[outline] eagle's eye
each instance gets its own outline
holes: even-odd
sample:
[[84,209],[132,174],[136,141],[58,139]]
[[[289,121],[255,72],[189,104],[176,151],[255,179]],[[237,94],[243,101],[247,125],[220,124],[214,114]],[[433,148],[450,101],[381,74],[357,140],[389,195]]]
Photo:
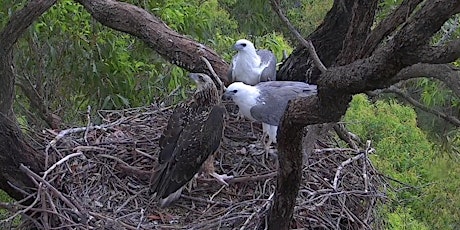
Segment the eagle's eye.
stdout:
[[237,91],[236,89],[231,92],[236,93],[237,93],[238,89]]
[[247,44],[245,43],[240,44],[244,47],[246,47]]

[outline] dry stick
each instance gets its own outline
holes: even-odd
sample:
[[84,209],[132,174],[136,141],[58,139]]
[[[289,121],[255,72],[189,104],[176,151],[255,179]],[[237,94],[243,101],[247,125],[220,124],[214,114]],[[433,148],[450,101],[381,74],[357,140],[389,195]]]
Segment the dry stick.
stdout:
[[125,223],[121,221],[110,217],[104,216],[102,214],[95,212],[91,212],[90,210],[89,214],[92,216],[99,217],[97,218],[109,220],[113,222],[118,223],[124,227],[124,228],[132,230],[137,230],[137,228],[128,224]]
[[139,222],[136,229],[138,230],[141,229],[141,225],[143,220],[145,217],[144,213],[145,215],[145,211],[142,207],[140,212],[141,214],[141,216]]
[[223,202],[215,201],[207,199],[200,198],[196,197],[189,196],[187,195],[181,194],[181,197],[185,199],[188,199],[193,201],[206,203],[214,205],[223,206],[229,206],[231,205]]
[[19,215],[21,214],[21,215],[27,212],[33,208],[38,202],[40,199],[40,197],[38,193],[41,189],[41,187],[40,186],[38,191],[37,191],[35,200],[28,206],[25,208],[21,210],[20,210],[11,216],[3,220],[0,220],[0,223],[5,223],[11,221]]
[[266,201],[260,208],[259,210],[253,212],[246,220],[243,225],[240,229],[240,230],[244,230],[246,228],[250,221],[255,215],[259,213],[267,207],[272,200],[273,196],[274,196],[274,192],[273,192]]
[[316,154],[320,154],[330,152],[352,152],[359,153],[359,150],[354,149],[350,148],[324,148],[322,149],[315,149],[314,152]]
[[87,115],[87,124],[86,129],[84,135],[84,140],[87,146],[88,145],[89,145],[88,139],[87,137],[89,132],[89,128],[91,124],[90,114],[91,112],[91,107],[92,106],[88,105],[87,112],[86,117]]
[[364,155],[364,153],[362,153],[360,154],[348,159],[345,161],[341,163],[336,172],[333,182],[333,189],[337,191],[337,185],[339,178],[341,172],[344,167],[349,164],[363,157]]
[[64,130],[60,131],[53,140],[49,142],[45,149],[46,157],[47,159],[49,151],[50,147],[55,148],[58,142],[67,135],[82,132],[87,130],[91,130],[96,129],[103,130],[113,126],[119,125],[121,123],[125,121],[124,119],[120,119],[116,121],[108,124],[103,125],[99,125],[83,127],[71,128]]
[[35,179],[39,181],[45,185],[56,195],[66,204],[78,215],[81,217],[82,217],[81,210],[75,206],[72,202],[62,195],[62,193],[53,186],[47,181],[42,178],[38,175],[22,164],[20,164],[20,169],[24,172],[30,177]]
[[367,168],[368,154],[369,154],[375,151],[375,149],[371,148],[371,142],[369,139],[366,143],[366,149],[364,153],[363,164],[363,176],[364,182],[365,192],[368,192],[369,190],[369,184],[367,172]]
[[323,73],[327,71],[327,69],[324,65],[319,58],[313,45],[311,41],[309,40],[305,40],[302,36],[295,28],[290,22],[288,18],[284,15],[282,11],[278,1],[277,0],[273,0],[271,1],[273,8],[274,6],[275,11],[282,21],[286,24],[289,29],[294,35],[302,45],[306,47],[316,66],[319,69],[321,73]]
[[42,177],[44,180],[48,174],[58,166],[64,163],[70,159],[70,158],[79,156],[84,154],[81,152],[77,152],[68,155],[57,162],[47,169],[44,173]]
[[384,89],[380,91],[382,92],[393,93],[401,97],[411,104],[420,109],[424,111],[438,116],[458,127],[460,127],[460,120],[457,118],[441,112],[437,110],[430,108],[429,107],[424,105],[410,96],[402,90],[394,86],[390,86],[388,89]]
[[205,57],[201,56],[201,58],[205,63],[211,73],[216,80],[216,81],[219,85],[219,88],[223,91],[225,91],[225,86],[222,82],[219,77],[214,70],[211,64],[210,63]]

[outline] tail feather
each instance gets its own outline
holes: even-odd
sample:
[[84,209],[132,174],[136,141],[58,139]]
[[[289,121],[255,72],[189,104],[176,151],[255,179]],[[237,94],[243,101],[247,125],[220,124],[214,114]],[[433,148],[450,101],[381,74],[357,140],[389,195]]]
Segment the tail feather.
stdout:
[[158,202],[160,207],[163,208],[169,206],[175,201],[180,198],[180,196],[184,187],[182,187],[175,192],[170,194],[166,197],[164,198],[160,198]]

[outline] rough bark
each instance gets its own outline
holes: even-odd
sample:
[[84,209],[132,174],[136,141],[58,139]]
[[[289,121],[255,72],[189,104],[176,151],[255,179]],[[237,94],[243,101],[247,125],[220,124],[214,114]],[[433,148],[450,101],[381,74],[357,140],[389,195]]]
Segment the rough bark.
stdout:
[[13,187],[17,187],[25,191],[32,187],[33,183],[28,176],[18,169],[21,163],[29,167],[36,172],[41,171],[43,162],[43,157],[39,154],[30,146],[22,135],[22,133],[16,122],[12,108],[14,97],[14,86],[15,80],[13,72],[12,57],[12,50],[15,43],[24,32],[33,22],[56,2],[55,0],[38,0],[31,1],[22,9],[14,13],[8,23],[0,34],[0,83],[0,115],[0,188],[16,199],[22,199],[25,195]]
[[200,58],[202,56],[209,60],[215,71],[224,83],[227,84],[226,73],[229,66],[216,52],[208,47],[172,30],[160,20],[145,10],[127,3],[108,0],[76,0],[88,10],[94,18],[104,25],[114,29],[128,33],[142,40],[154,50],[161,55],[168,61],[192,72],[202,72],[211,74],[205,64]]
[[278,133],[286,138],[279,139],[278,148],[286,150],[278,153],[279,166],[275,196],[274,202],[271,207],[271,210],[268,217],[268,229],[278,230],[283,229],[290,229],[290,221],[292,217],[300,184],[295,182],[301,181],[301,172],[303,163],[302,154],[296,154],[298,153],[302,153],[302,147],[303,127],[290,124],[290,121],[284,119],[282,125],[292,127],[289,130],[285,129]]
[[35,187],[35,186],[28,176],[18,168],[21,164],[25,165],[35,172],[43,171],[43,165],[44,159],[43,155],[39,153],[32,147],[28,143],[22,134],[22,132],[17,126],[15,121],[0,113],[0,188],[6,192],[12,197],[17,200],[23,199],[27,195],[13,187],[17,187],[27,192],[29,188]]
[[[281,79],[307,81],[319,84],[319,94],[308,98],[295,100],[289,104],[279,130],[280,173],[275,200],[270,212],[269,225],[270,229],[285,229],[289,227],[300,179],[300,171],[302,159],[301,140],[303,127],[310,124],[337,122],[345,112],[353,94],[386,87],[405,78],[415,77],[415,70],[405,76],[402,71],[415,67],[420,62],[429,62],[428,54],[438,54],[436,59],[431,59],[430,63],[444,63],[459,57],[458,40],[441,47],[429,47],[429,40],[447,19],[460,10],[460,0],[440,0],[426,1],[420,6],[421,0],[406,0],[393,14],[396,20],[384,20],[373,31],[369,31],[370,22],[362,21],[357,28],[349,28],[361,20],[370,20],[374,12],[363,12],[375,8],[376,1],[368,2],[361,0],[335,0],[333,7],[327,15],[322,25],[309,37],[313,42],[323,63],[330,68],[324,73],[320,73],[313,67],[306,48],[299,46],[283,64],[279,72]],[[12,70],[12,47],[24,30],[39,16],[55,3],[55,0],[37,0],[31,2],[21,10],[14,14],[10,22],[0,34],[0,83],[0,122],[0,164],[9,166],[0,171],[0,186],[16,198],[22,198],[21,194],[7,185],[6,181],[16,181],[17,186],[26,187],[31,183],[27,176],[18,171],[18,165],[22,163],[29,166],[36,172],[41,170],[42,159],[25,141],[14,120],[12,109],[14,94],[14,78]],[[139,38],[168,60],[190,71],[209,73],[200,56],[206,57],[220,76],[224,77],[228,66],[213,50],[173,31],[162,22],[144,10],[126,3],[109,0],[77,0],[100,22],[108,27],[128,33]],[[364,44],[360,56],[352,51],[354,45],[358,44],[354,39]],[[391,39],[381,42],[390,34],[394,35]],[[447,78],[453,78],[450,71]]]
[[[354,0],[345,0],[343,1],[335,1],[331,9],[327,14],[323,22],[307,39],[311,40],[317,52],[319,57],[325,66],[328,67],[332,65],[341,51],[344,40],[350,25],[351,17],[351,12]],[[321,72],[314,66],[313,61],[310,57],[306,48],[302,46],[298,46],[293,52],[285,61],[280,68],[277,74],[281,80],[305,81],[312,84],[316,84]]]
[[[429,40],[449,17],[457,12],[460,5],[460,2],[452,0],[427,2],[396,32],[394,38],[379,47],[373,53],[363,49],[358,53],[352,51],[353,47],[360,51],[359,43],[366,41],[370,26],[369,22],[360,22],[360,20],[370,19],[375,14],[364,11],[376,9],[376,2],[362,2],[358,0],[352,9],[351,14],[345,14],[350,18],[343,20],[352,22],[346,36],[341,54],[337,61],[339,66],[330,68],[320,76],[317,82],[319,89],[318,96],[295,100],[289,104],[280,126],[278,138],[280,161],[279,175],[277,182],[274,204],[270,211],[269,227],[275,229],[288,229],[291,218],[297,192],[289,191],[298,187],[300,179],[295,175],[302,168],[293,161],[298,161],[302,154],[297,144],[301,138],[299,134],[304,126],[314,124],[334,122],[338,122],[345,113],[352,95],[363,91],[387,87],[396,82],[394,77],[404,68],[420,62],[419,57],[411,54],[428,45]],[[291,55],[290,60],[308,60],[306,47],[296,52]],[[288,69],[294,69],[298,70],[303,67],[293,68],[293,64],[286,61],[280,71],[280,79],[291,79],[281,74],[293,74],[292,70],[283,72],[283,67],[289,64]],[[334,6],[345,3],[346,1],[336,0]],[[370,57],[363,59],[357,59],[370,53]],[[296,76],[306,76],[307,71]],[[332,64],[324,64],[328,67]]]

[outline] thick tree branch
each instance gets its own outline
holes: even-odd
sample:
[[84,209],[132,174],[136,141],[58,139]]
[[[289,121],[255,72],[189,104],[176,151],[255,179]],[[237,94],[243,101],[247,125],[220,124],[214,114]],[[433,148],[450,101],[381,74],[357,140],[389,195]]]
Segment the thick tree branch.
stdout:
[[19,38],[24,32],[33,22],[56,2],[56,0],[34,0],[36,1],[31,1],[23,8],[12,15],[9,21],[0,34],[0,82],[3,82],[0,85],[0,113],[4,113],[13,118],[12,107],[14,96],[14,85],[15,81],[12,69],[12,53],[13,46]]
[[404,0],[397,9],[392,12],[391,14],[378,24],[376,28],[371,31],[366,40],[362,48],[361,52],[363,57],[369,57],[376,48],[383,40],[387,36],[391,33],[400,25],[407,20],[412,13],[415,9],[423,0]]
[[[347,94],[354,94],[377,89],[387,87],[395,83],[394,77],[401,69],[419,62],[419,59],[409,58],[420,49],[418,47],[426,47],[431,37],[443,24],[451,15],[457,13],[460,2],[453,0],[444,0],[439,2],[427,1],[417,14],[406,23],[396,34],[394,38],[384,45],[380,47],[368,58],[358,60],[348,65],[331,68],[323,75],[319,82],[320,88],[325,88]],[[319,92],[321,97],[321,89]]]
[[438,64],[449,63],[457,60],[460,55],[460,39],[456,39],[448,42],[444,45],[434,46],[426,46],[425,48],[421,48],[409,56],[408,58],[418,59],[419,62],[426,63]]
[[[30,167],[30,169],[36,172],[41,171],[43,164],[43,156],[37,153],[28,143],[22,135],[22,132],[17,125],[12,108],[14,97],[14,91],[15,77],[13,72],[12,59],[12,50],[14,45],[19,38],[33,22],[56,2],[56,0],[35,0],[28,3],[20,10],[14,13],[5,27],[0,33],[0,130],[0,164],[3,168],[0,171],[0,188],[8,193],[9,195],[18,200],[24,198],[24,194],[16,189],[16,187],[26,191],[33,186],[32,181],[18,168],[21,163]],[[8,183],[15,184],[12,186]]]
[[110,0],[76,0],[88,10],[94,18],[104,25],[109,27],[132,35],[140,39],[161,55],[167,60],[191,72],[203,72],[211,75],[208,68],[200,58],[202,56],[206,58],[211,64],[224,83],[229,83],[225,77],[229,66],[215,51],[206,46],[176,32],[170,28],[160,20],[145,10],[133,5],[127,3]]
[[268,230],[277,230],[290,229],[290,223],[293,213],[302,175],[301,176],[303,162],[302,157],[302,147],[303,127],[287,124],[290,121],[283,119],[284,123],[280,126],[287,126],[293,128],[288,130],[284,129],[278,130],[278,135],[284,136],[278,143],[278,148],[283,150],[278,153],[279,162],[279,166],[274,203],[271,207],[268,219]]
[[352,10],[352,19],[345,38],[343,48],[340,54],[337,58],[337,64],[342,65],[350,63],[357,59],[362,57],[360,52],[356,50],[360,50],[366,39],[371,29],[374,19],[377,7],[379,1],[375,0],[358,0],[354,2]]
[[453,93],[460,99],[460,68],[454,66],[449,64],[429,64],[419,63],[403,69],[395,76],[394,81],[399,81],[423,77],[435,78],[445,83],[446,87],[452,90]]

